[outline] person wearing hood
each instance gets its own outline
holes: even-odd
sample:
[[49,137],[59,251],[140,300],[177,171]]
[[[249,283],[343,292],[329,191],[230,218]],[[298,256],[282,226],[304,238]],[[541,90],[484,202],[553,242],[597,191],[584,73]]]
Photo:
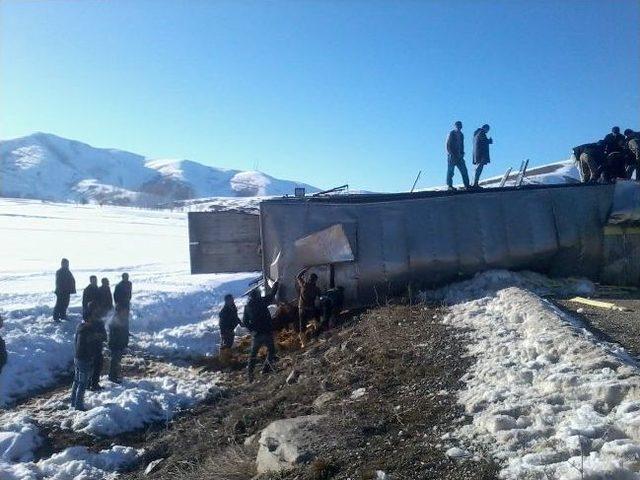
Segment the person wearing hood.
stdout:
[[76,286],[74,277],[69,268],[69,260],[64,257],[61,261],[61,268],[56,271],[55,288],[56,302],[53,311],[53,320],[56,322],[67,319],[67,310],[70,300],[70,295],[76,293]]
[[473,153],[473,163],[476,167],[473,188],[479,188],[479,180],[485,165],[490,163],[489,145],[493,144],[493,139],[487,137],[490,127],[487,123],[474,132]]

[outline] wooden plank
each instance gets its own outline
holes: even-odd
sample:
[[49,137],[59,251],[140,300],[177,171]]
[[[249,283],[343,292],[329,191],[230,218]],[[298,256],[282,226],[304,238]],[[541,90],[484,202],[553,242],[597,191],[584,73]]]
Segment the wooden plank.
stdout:
[[628,311],[628,310],[613,303],[595,300],[585,298],[581,297],[574,297],[568,301],[574,302],[605,309],[623,311]]

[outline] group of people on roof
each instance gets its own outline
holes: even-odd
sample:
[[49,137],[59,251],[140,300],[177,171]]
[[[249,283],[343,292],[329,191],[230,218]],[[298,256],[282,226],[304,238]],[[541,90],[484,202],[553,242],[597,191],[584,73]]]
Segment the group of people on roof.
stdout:
[[602,139],[596,142],[584,144],[573,148],[573,156],[579,167],[581,178],[584,183],[611,182],[617,179],[632,179],[635,171],[635,180],[640,182],[640,133],[628,128],[621,135],[619,126],[614,126],[609,134]]
[[490,146],[493,142],[493,139],[487,136],[490,129],[489,125],[485,124],[475,130],[473,137],[473,163],[475,167],[474,183],[470,185],[468,172],[464,158],[465,153],[464,144],[464,135],[461,130],[463,126],[461,121],[456,121],[446,140],[446,147],[448,164],[447,175],[446,179],[448,190],[457,190],[453,185],[454,170],[457,168],[461,175],[465,189],[480,189],[479,182],[484,166],[490,162]]

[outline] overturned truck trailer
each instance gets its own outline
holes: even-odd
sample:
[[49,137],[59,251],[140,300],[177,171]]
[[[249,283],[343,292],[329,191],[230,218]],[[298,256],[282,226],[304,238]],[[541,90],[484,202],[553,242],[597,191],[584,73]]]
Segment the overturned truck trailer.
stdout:
[[[584,276],[598,281],[605,272],[610,283],[640,284],[639,234],[624,227],[640,205],[637,184],[625,183],[614,185],[553,186],[492,190],[454,194],[431,192],[412,194],[368,195],[272,199],[260,203],[260,215],[263,273],[270,280],[281,279],[283,298],[292,299],[296,296],[294,277],[303,266],[314,265],[322,284],[328,285],[333,274],[336,285],[344,286],[348,304],[370,304],[383,301],[387,296],[405,292],[409,285],[418,288],[434,286],[493,268],[533,270],[553,276]],[[619,200],[616,232],[606,231],[615,198]],[[614,266],[606,256],[614,252],[617,256]]]
[[[532,270],[554,276],[583,276],[616,284],[640,285],[640,232],[637,226],[640,219],[640,188],[634,182],[621,182],[616,185],[531,186],[520,188],[487,189],[473,192],[423,192],[412,194],[349,195],[275,198],[261,202],[259,215],[252,220],[258,226],[262,273],[267,280],[281,282],[281,300],[292,300],[296,298],[295,275],[307,265],[319,275],[319,284],[326,289],[332,282],[344,288],[347,305],[366,305],[382,302],[390,295],[402,294],[410,288],[432,287],[490,269]],[[192,261],[194,246],[199,242],[192,237]]]

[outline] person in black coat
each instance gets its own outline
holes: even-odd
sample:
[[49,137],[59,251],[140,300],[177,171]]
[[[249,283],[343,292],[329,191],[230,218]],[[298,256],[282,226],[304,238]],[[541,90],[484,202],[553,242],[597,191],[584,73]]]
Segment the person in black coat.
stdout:
[[627,144],[627,148],[629,152],[629,165],[627,171],[627,177],[631,179],[635,170],[635,180],[640,182],[640,133],[627,128],[624,133]]
[[106,336],[104,329],[104,324],[100,322],[99,313],[97,302],[93,301],[88,304],[86,310],[87,316],[77,328],[74,340],[75,349],[74,360],[74,377],[71,394],[71,407],[80,410],[84,410],[84,394],[86,389],[90,387],[94,370],[95,349],[101,348]]
[[602,142],[585,144],[573,148],[573,154],[579,166],[583,183],[595,183],[600,179],[604,172],[605,163],[604,150]]
[[85,321],[88,317],[88,305],[91,303],[96,301],[98,297],[99,289],[97,282],[97,277],[94,275],[90,276],[90,281],[89,285],[85,288],[83,292],[82,303],[82,316]]
[[230,348],[233,346],[235,334],[235,328],[239,325],[240,321],[238,315],[236,306],[234,302],[234,298],[230,293],[224,296],[224,305],[219,314],[219,326],[221,338],[221,347]]
[[604,137],[604,149],[607,156],[612,153],[619,152],[623,152],[626,145],[626,141],[625,136],[620,133],[620,128],[617,126],[613,126],[611,132]]
[[250,356],[248,363],[248,381],[252,382],[254,378],[254,370],[258,351],[262,346],[266,346],[268,351],[267,361],[263,367],[263,373],[273,369],[276,357],[273,336],[273,329],[271,316],[267,306],[273,302],[279,286],[279,284],[276,280],[270,293],[262,296],[258,288],[253,289],[250,293],[248,302],[244,309],[243,322],[246,328],[249,329],[252,335],[252,344]]
[[473,164],[476,165],[475,175],[473,187],[477,188],[484,165],[490,163],[489,145],[493,143],[493,139],[486,136],[490,129],[490,125],[486,124],[474,132],[473,155]]
[[107,339],[107,335],[105,325],[105,319],[113,308],[113,299],[107,278],[101,278],[101,285],[98,290],[98,297],[96,301],[96,310],[90,314],[95,316],[92,322],[95,330],[99,339],[95,344],[91,378],[89,382],[89,389],[93,391],[97,391],[102,389],[99,382],[103,366],[103,353],[104,343]]
[[129,280],[129,273],[122,273],[122,279],[116,286],[113,293],[113,298],[117,311],[118,309],[125,310],[123,309],[129,310],[132,296],[132,284]]
[[108,345],[110,353],[109,381],[121,383],[121,361],[129,342],[129,319],[130,305],[132,294],[132,285],[129,279],[128,273],[122,273],[122,279],[116,286],[114,290],[113,297],[115,304],[115,314],[112,318],[109,324],[109,334]]
[[464,135],[462,132],[462,121],[455,121],[454,128],[449,134],[446,141],[446,147],[448,158],[448,165],[446,181],[449,190],[455,190],[453,184],[454,168],[457,167],[461,174],[463,182],[465,188],[469,188],[468,171],[464,159]]
[[113,297],[110,289],[109,280],[106,278],[101,278],[101,285],[98,289],[97,302],[97,312],[99,316],[103,317],[107,315],[113,308]]
[[53,312],[53,321],[58,322],[62,319],[67,320],[67,310],[70,299],[70,295],[76,293],[75,279],[69,269],[69,259],[63,258],[61,262],[61,268],[56,271],[56,285],[55,289],[56,301]]

